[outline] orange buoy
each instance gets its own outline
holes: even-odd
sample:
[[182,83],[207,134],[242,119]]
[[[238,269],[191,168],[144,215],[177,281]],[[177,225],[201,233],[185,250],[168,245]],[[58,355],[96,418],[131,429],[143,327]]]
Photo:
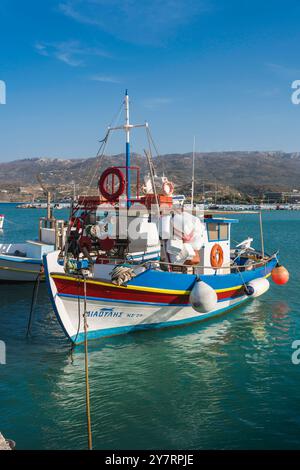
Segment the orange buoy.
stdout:
[[283,266],[279,265],[272,269],[271,275],[273,282],[278,285],[283,285],[287,283],[289,279],[289,273],[287,269]]

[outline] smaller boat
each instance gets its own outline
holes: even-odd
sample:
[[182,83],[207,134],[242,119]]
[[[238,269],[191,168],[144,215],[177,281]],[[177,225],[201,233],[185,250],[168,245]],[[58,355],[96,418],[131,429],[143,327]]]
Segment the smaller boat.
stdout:
[[44,280],[43,256],[48,254],[56,250],[61,250],[65,242],[66,229],[64,220],[57,220],[53,215],[53,208],[54,204],[51,201],[51,192],[42,181],[41,175],[37,175],[37,179],[48,201],[39,207],[33,203],[25,207],[47,208],[47,215],[39,219],[38,240],[29,240],[23,243],[6,243],[0,244],[0,282],[35,282],[40,276],[40,280]]
[[41,217],[39,223],[39,238],[36,240],[29,240],[23,243],[4,243],[0,244],[0,282],[34,282],[40,274],[43,280],[43,256],[53,251],[62,247],[64,243],[65,229],[64,227],[65,223],[63,220],[57,220],[53,218]]
[[3,229],[4,221],[5,216],[2,214],[0,214],[0,230],[2,230]]

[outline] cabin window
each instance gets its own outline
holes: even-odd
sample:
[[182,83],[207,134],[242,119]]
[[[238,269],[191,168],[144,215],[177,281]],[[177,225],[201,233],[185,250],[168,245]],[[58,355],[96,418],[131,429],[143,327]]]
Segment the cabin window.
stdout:
[[226,223],[222,223],[220,224],[219,225],[219,240],[228,240],[229,236],[229,229],[228,231],[229,225]]
[[208,233],[209,241],[217,241],[219,236],[218,233],[218,224],[213,223],[209,223],[208,226]]
[[224,241],[229,239],[229,224],[225,223],[208,223],[208,228],[207,226],[208,234],[208,240],[211,241]]

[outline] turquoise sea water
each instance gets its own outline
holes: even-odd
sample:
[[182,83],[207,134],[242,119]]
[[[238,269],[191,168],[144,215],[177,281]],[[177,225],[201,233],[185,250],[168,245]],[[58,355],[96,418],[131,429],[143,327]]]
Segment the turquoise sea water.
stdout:
[[[286,287],[271,285],[269,292],[262,297],[221,317],[191,326],[167,330],[141,332],[102,340],[90,344],[90,371],[91,405],[94,447],[98,449],[253,449],[300,448],[300,365],[292,365],[292,341],[300,339],[299,256],[300,212],[275,211],[264,213],[265,246],[269,253],[279,248],[281,261],[290,271],[291,279]],[[7,350],[7,365],[0,365],[0,430],[5,436],[15,440],[19,449],[75,449],[86,448],[85,396],[84,382],[84,355],[81,347],[74,350],[72,363],[70,356],[70,346],[53,314],[45,286],[41,286],[30,339],[25,339],[32,292],[32,285],[2,285],[0,287],[0,340],[5,341]],[[39,217],[44,211],[16,209],[13,205],[0,204],[0,212],[6,215],[4,231],[0,236],[2,241],[22,241],[36,236]],[[257,216],[239,215],[240,223],[233,226],[233,238],[240,241],[250,235],[259,243],[259,228]],[[57,216],[66,215],[66,212],[58,211]]]

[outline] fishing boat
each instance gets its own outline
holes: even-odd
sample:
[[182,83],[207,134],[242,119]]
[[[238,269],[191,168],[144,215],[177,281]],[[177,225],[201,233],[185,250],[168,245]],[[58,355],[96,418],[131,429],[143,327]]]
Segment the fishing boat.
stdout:
[[53,203],[51,203],[51,189],[45,185],[41,178],[41,175],[36,175],[42,189],[47,199],[44,207],[46,208],[46,217],[39,218],[38,238],[34,240],[28,240],[22,243],[4,243],[0,244],[0,282],[34,282],[38,280],[44,280],[43,256],[56,250],[60,249],[64,246],[66,231],[65,221],[56,219],[53,215]]
[[0,243],[0,282],[32,282],[36,281],[38,276],[43,280],[44,279],[43,268],[43,256],[48,253],[52,252],[63,246],[65,230],[64,225],[64,221],[52,218],[42,217],[39,221],[39,236],[37,240],[29,240],[23,243]]
[[45,274],[54,311],[67,337],[75,344],[91,339],[148,329],[172,327],[205,320],[224,313],[265,293],[270,288],[269,277],[279,284],[288,282],[288,271],[279,265],[277,253],[267,254],[264,247],[261,214],[259,212],[261,227],[261,248],[252,248],[253,239],[249,238],[235,246],[231,247],[231,226],[239,221],[220,212],[206,211],[202,207],[194,206],[187,207],[173,203],[172,196],[174,185],[168,178],[159,179],[155,174],[150,145],[146,155],[150,167],[141,192],[139,168],[130,165],[130,132],[136,127],[145,127],[150,143],[152,139],[148,124],[132,125],[129,121],[129,98],[127,92],[124,100],[125,124],[108,129],[99,158],[100,162],[108,139],[112,131],[124,130],[126,138],[126,161],[124,166],[106,168],[98,180],[99,196],[81,196],[73,203],[64,251],[55,251],[44,256]]

